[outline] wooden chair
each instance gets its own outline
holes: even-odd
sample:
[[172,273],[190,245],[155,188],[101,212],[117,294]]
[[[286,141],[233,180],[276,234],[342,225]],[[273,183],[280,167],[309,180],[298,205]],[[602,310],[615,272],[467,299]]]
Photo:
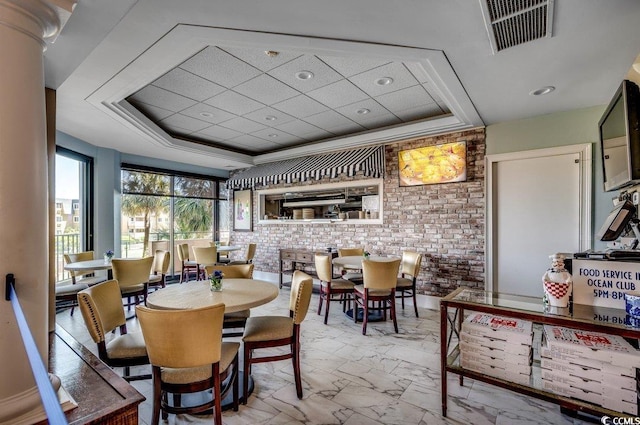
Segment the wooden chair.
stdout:
[[396,297],[401,299],[402,308],[404,311],[405,305],[404,299],[412,296],[416,318],[419,317],[418,313],[416,297],[416,288],[417,276],[420,270],[422,258],[422,254],[415,252],[403,251],[400,269],[401,277],[397,277],[396,292]]
[[117,281],[120,288],[122,298],[127,298],[125,305],[130,309],[132,305],[137,305],[141,302],[146,305],[146,300],[148,292],[148,283],[152,265],[154,261],[154,257],[147,257],[139,259],[113,259],[112,264],[113,278]]
[[152,273],[149,277],[149,282],[148,284],[150,289],[153,288],[157,289],[166,287],[166,277],[170,264],[170,255],[169,251],[163,250],[156,250],[154,254],[154,258],[151,270]]
[[400,259],[392,261],[372,261],[363,259],[362,263],[363,269],[363,285],[356,285],[354,288],[354,323],[358,321],[358,314],[357,310],[358,306],[362,306],[363,310],[363,325],[362,334],[366,335],[369,311],[370,309],[380,311],[386,320],[386,311],[390,310],[390,315],[394,325],[395,332],[398,333],[395,305],[395,291],[400,263]]
[[319,316],[321,313],[323,301],[326,301],[324,324],[327,324],[329,312],[330,302],[337,300],[335,296],[339,296],[339,300],[343,302],[343,311],[347,309],[352,298],[354,283],[350,281],[341,278],[337,279],[332,279],[332,257],[324,254],[317,254],[314,256],[316,272],[321,284],[319,297],[318,314]]
[[192,248],[194,255],[194,260],[196,265],[198,280],[206,278],[205,266],[210,265],[217,265],[217,248],[214,244],[214,246],[195,246]]
[[189,281],[189,276],[191,272],[195,273],[197,281],[198,271],[195,261],[190,260],[189,249],[189,245],[186,243],[176,245],[176,252],[179,260],[181,264],[181,268],[180,283],[184,281]]
[[[90,286],[107,281],[106,277],[102,276],[95,276],[95,270],[85,270],[83,271],[69,271],[71,278],[71,285],[66,284],[56,285],[55,289],[56,305],[62,307],[71,307],[70,314],[72,316],[77,305],[77,293],[82,290]],[[65,264],[82,261],[94,260],[94,251],[83,251],[85,252],[63,254]]]
[[[144,379],[150,379],[152,375],[130,375],[130,367],[149,364],[145,342],[141,333],[137,332],[128,333],[120,289],[117,280],[110,280],[80,291],[77,296],[79,307],[86,326],[92,338],[97,345],[99,358],[110,367],[124,367],[124,373],[123,378],[128,381]],[[116,336],[111,335],[119,327],[120,334]]]
[[238,260],[229,262],[230,265],[241,264],[247,264],[252,263],[257,249],[257,244],[255,243],[249,243],[245,252],[245,256],[243,260]]
[[[251,279],[253,276],[254,264],[239,264],[237,265],[223,265],[207,266],[205,267],[206,275],[210,276],[214,271],[218,270],[222,272],[225,278],[238,278]],[[244,329],[247,320],[250,316],[250,309],[229,313],[225,313],[223,323],[223,329]],[[235,337],[243,335],[243,331],[228,331],[223,333],[223,337]]]
[[[205,411],[213,408],[215,424],[222,425],[221,400],[232,389],[234,410],[238,411],[238,353],[240,344],[235,342],[222,342],[222,323],[225,304],[217,304],[209,307],[184,310],[162,310],[150,309],[140,305],[136,307],[138,319],[146,342],[153,375],[153,408],[151,425],[159,424],[160,410],[163,414],[163,419],[167,419],[168,414],[191,414]],[[187,393],[201,392],[211,390],[213,399],[195,406],[181,406],[181,395]],[[173,394],[173,404],[169,404],[168,394]],[[223,389],[223,381],[230,377]]]
[[[283,360],[291,358],[293,363],[293,369],[297,394],[297,398],[301,399],[303,394],[302,389],[300,363],[300,325],[306,316],[311,298],[313,283],[312,277],[298,270],[294,272],[291,284],[291,290],[289,312],[289,316],[270,316],[250,317],[247,321],[243,337],[244,349],[244,366],[243,385],[244,395],[248,394],[248,385],[252,364]],[[290,347],[291,351],[285,354],[254,357],[254,351],[263,348],[277,347],[286,346]],[[249,396],[245,396],[243,402],[245,405]]]
[[[358,268],[354,268],[344,267],[341,271],[342,278],[344,279],[361,282],[362,280],[362,270]],[[365,251],[364,248],[338,248],[338,257],[355,256],[363,256]]]

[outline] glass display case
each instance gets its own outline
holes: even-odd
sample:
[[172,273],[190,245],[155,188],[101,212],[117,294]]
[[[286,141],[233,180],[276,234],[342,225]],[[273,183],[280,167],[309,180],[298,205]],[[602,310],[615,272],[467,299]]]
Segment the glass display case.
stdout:
[[625,414],[610,410],[575,398],[562,396],[543,389],[541,385],[540,359],[534,348],[530,381],[523,383],[519,383],[478,372],[461,366],[460,355],[460,333],[466,314],[473,312],[483,313],[532,322],[534,327],[542,325],[551,325],[624,337],[637,348],[637,341],[640,336],[640,329],[629,325],[625,319],[625,310],[571,303],[567,308],[545,307],[541,298],[499,293],[465,288],[459,288],[440,300],[441,352],[441,376],[442,414],[446,417],[447,407],[447,373],[459,374],[459,384],[464,385],[464,376],[557,404],[571,413],[584,412],[599,416],[628,416]]

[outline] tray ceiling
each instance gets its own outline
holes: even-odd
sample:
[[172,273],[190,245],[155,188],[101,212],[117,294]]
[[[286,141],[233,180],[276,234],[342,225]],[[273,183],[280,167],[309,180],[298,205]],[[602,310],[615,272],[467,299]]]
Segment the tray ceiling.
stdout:
[[338,137],[356,134],[423,119],[447,115],[450,111],[438,96],[420,76],[413,73],[405,63],[378,58],[374,59],[307,54],[295,51],[268,51],[252,48],[208,46],[126,99],[153,122],[173,137],[253,155],[267,153]]

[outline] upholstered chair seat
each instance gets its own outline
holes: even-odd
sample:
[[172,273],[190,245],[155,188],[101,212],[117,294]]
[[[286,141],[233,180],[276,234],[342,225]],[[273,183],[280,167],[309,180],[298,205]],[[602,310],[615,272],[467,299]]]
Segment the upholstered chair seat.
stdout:
[[123,335],[119,338],[114,339],[108,343],[106,347],[109,357],[113,359],[123,359],[135,357],[142,357],[147,355],[144,338],[140,332],[136,332],[134,333],[128,333]]
[[244,342],[248,342],[275,340],[292,337],[293,333],[293,322],[290,317],[281,316],[283,317],[275,316],[268,317],[255,317],[247,323],[243,337]]
[[55,290],[56,298],[60,297],[61,298],[67,296],[71,296],[76,297],[78,292],[82,290],[87,289],[90,285],[82,283],[84,284],[74,284],[60,285],[56,285]]
[[[331,282],[331,288],[340,290],[341,289],[345,289],[349,290],[354,288],[354,283],[346,279],[340,278],[336,279],[332,279]],[[327,287],[328,283],[322,280],[321,285]]]

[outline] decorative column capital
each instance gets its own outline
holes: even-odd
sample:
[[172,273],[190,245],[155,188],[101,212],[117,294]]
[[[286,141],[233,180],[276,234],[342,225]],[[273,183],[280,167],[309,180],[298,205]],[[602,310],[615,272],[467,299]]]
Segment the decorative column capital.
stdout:
[[45,41],[53,42],[70,16],[78,0],[0,0],[0,25],[16,30],[36,40],[45,48]]

